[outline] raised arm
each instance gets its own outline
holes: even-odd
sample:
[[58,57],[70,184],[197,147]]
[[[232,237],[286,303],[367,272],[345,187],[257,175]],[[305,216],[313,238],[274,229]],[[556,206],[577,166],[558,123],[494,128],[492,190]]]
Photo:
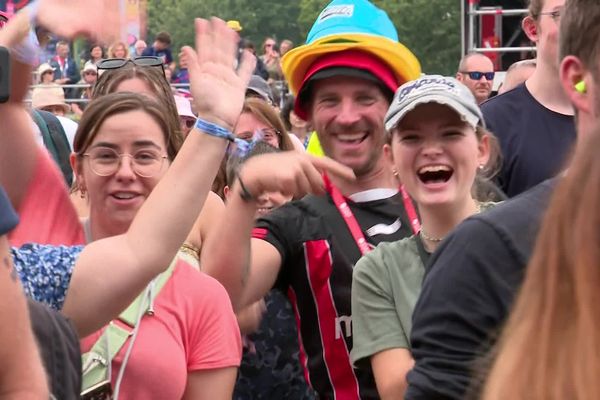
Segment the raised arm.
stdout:
[[[188,136],[184,144],[167,173],[155,188],[138,213],[126,234],[97,241],[87,246],[81,255],[75,267],[63,311],[74,320],[80,334],[90,333],[109,321],[128,305],[153,277],[168,267],[190,230],[204,203],[225,152],[227,140],[196,128]],[[192,92],[197,102],[198,114],[200,119],[231,131],[242,108],[245,90],[255,64],[253,56],[245,54],[237,72],[233,69],[237,35],[220,19],[203,20],[197,19],[196,24],[196,51],[189,47],[184,48],[190,59],[189,69]]]
[[[14,206],[19,207],[35,171],[40,152],[34,136],[32,121],[22,104],[31,82],[33,64],[36,59],[36,48],[32,45],[24,51],[15,52],[15,48],[27,37],[31,28],[31,21],[62,37],[68,38],[83,34],[100,39],[109,39],[118,33],[118,0],[91,0],[84,2],[73,0],[36,0],[34,8],[30,5],[15,15],[0,32],[0,45],[11,49],[11,90],[9,102],[0,105],[0,119],[2,126],[0,133],[0,181]],[[88,18],[90,8],[94,10],[95,18]]]
[[2,301],[0,305],[0,317],[6,322],[0,330],[0,360],[0,399],[48,399],[48,387],[45,374],[32,332],[25,300],[12,264],[8,243],[5,233],[16,223],[16,217],[0,185],[0,291],[2,295]]
[[284,152],[253,157],[244,164],[239,174],[239,178],[234,184],[227,202],[223,220],[210,235],[202,252],[201,269],[222,283],[228,292],[236,312],[262,298],[274,284],[281,266],[282,259],[278,250],[272,245],[264,240],[251,238],[257,206],[256,200],[262,192],[277,192],[298,197],[308,193],[324,194],[324,188],[321,172],[327,171],[352,180],[354,176],[350,169],[328,158],[318,158],[299,152]]

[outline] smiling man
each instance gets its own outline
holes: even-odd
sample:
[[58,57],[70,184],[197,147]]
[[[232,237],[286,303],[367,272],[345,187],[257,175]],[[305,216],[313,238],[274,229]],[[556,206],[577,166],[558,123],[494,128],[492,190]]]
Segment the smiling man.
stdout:
[[493,63],[488,57],[481,53],[469,53],[461,59],[456,77],[459,81],[469,88],[475,97],[479,105],[490,97],[492,89],[493,82],[495,74]]
[[[353,264],[379,242],[398,240],[411,234],[416,216],[410,202],[405,206],[391,167],[382,156],[385,139],[384,118],[395,90],[399,85],[420,75],[420,66],[414,55],[399,42],[395,28],[386,13],[365,0],[335,0],[323,10],[308,35],[307,44],[291,50],[281,62],[292,92],[296,94],[295,114],[311,123],[316,131],[325,154],[355,172],[356,180],[348,180],[330,174],[325,195],[311,195],[283,206],[258,221],[252,231],[252,223],[260,194],[283,177],[282,170],[302,159],[299,168],[305,168],[309,156],[295,152],[279,155],[277,168],[262,155],[244,164],[237,181],[228,200],[226,218],[203,250],[202,268],[222,282],[230,294],[234,307],[240,309],[263,297],[273,286],[287,294],[295,311],[301,341],[300,356],[308,381],[322,399],[379,399],[371,370],[354,370],[349,358],[352,342],[351,287]],[[298,177],[290,183],[306,188],[310,179]],[[320,181],[319,173],[312,171],[312,176]]]

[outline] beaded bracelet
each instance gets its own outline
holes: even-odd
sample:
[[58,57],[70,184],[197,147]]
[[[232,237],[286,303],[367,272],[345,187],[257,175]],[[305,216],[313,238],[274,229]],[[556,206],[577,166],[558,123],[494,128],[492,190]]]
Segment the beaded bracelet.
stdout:
[[235,141],[235,137],[231,131],[218,125],[199,118],[195,122],[195,128],[209,135],[229,140],[229,141],[233,142]]

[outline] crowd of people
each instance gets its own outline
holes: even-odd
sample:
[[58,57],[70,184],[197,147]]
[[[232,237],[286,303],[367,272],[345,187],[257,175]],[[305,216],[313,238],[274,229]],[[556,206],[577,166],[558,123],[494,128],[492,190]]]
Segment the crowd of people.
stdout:
[[[531,0],[522,28],[538,50],[536,60],[522,60],[510,68],[498,94],[493,96],[494,63],[482,53],[468,53],[459,61],[455,76],[424,74],[416,55],[402,43],[387,13],[367,0],[334,0],[321,11],[302,45],[266,38],[259,58],[252,43],[242,38],[240,21],[195,19],[195,45],[183,47],[175,60],[169,34],[161,31],[149,46],[140,40],[131,48],[115,39],[120,28],[117,0],[36,0],[5,22],[0,29],[0,46],[10,50],[10,97],[0,105],[0,253],[3,265],[0,282],[5,298],[0,310],[12,323],[1,330],[0,397],[42,399],[467,399],[590,399],[600,396],[596,380],[597,284],[600,166],[596,151],[600,145],[600,4],[595,0]],[[69,57],[69,41],[81,34],[90,39],[89,57],[80,64]],[[40,42],[49,31],[61,37],[54,58],[39,64]],[[173,89],[172,82],[186,82],[190,89]],[[78,81],[85,84],[82,90],[64,86]],[[93,6],[96,19],[84,18]]]

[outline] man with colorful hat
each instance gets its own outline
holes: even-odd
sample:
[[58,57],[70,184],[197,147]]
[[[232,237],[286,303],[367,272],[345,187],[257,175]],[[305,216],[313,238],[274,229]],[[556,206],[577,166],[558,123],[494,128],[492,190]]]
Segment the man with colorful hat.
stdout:
[[[243,166],[233,187],[223,222],[203,249],[203,270],[217,278],[228,290],[234,307],[239,310],[260,299],[274,286],[288,295],[296,314],[300,343],[300,358],[307,380],[323,399],[379,399],[371,370],[354,370],[349,357],[352,346],[352,317],[350,299],[353,264],[380,242],[400,240],[419,228],[415,210],[408,196],[404,197],[390,164],[383,156],[385,137],[384,118],[394,93],[400,84],[420,77],[420,65],[414,55],[398,41],[397,33],[387,14],[366,0],[333,0],[320,14],[308,35],[306,44],[290,51],[282,58],[282,66],[291,90],[296,96],[294,113],[310,122],[318,135],[325,155],[354,172],[355,180],[331,174],[320,176],[317,170],[333,161],[327,158],[316,158],[299,152],[287,152],[256,157]],[[286,204],[258,220],[252,229],[257,197],[263,192],[277,190],[291,194],[314,192],[318,193]]]

